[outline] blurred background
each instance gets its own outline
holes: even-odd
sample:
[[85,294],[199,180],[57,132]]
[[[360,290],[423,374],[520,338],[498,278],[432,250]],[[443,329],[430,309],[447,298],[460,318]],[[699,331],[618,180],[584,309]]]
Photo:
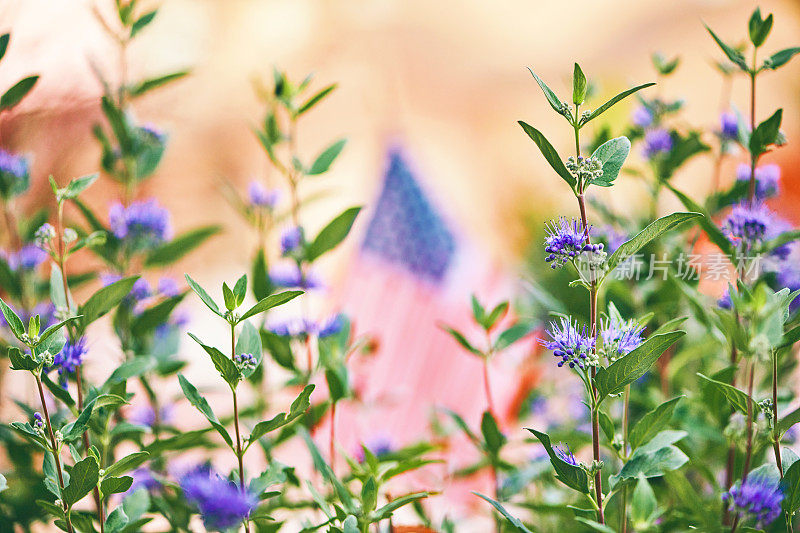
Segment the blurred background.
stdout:
[[[346,135],[349,144],[331,172],[309,187],[321,197],[304,211],[304,223],[314,231],[349,204],[367,208],[344,247],[323,261],[328,294],[318,307],[347,310],[395,356],[374,379],[396,384],[399,398],[415,398],[421,406],[389,430],[414,439],[423,428],[426,405],[434,401],[458,405],[474,421],[483,406],[477,387],[479,370],[435,325],[439,318],[462,324],[469,313],[468,295],[475,289],[491,303],[515,293],[516,280],[527,271],[526,258],[544,220],[560,214],[575,215],[574,200],[515,122],[522,119],[543,131],[558,150],[570,148],[572,133],[551,110],[525,67],[532,67],[558,94],[567,95],[574,60],[595,83],[590,109],[629,86],[652,81],[664,82],[649,90],[670,99],[686,99],[681,119],[692,127],[716,129],[725,95],[722,78],[712,64],[721,55],[703,27],[705,21],[730,43],[746,33],[746,19],[757,3],[747,0],[607,0],[554,2],[451,0],[164,0],[157,19],[129,49],[126,73],[122,74],[116,46],[98,22],[93,10],[107,11],[110,6],[85,0],[3,0],[0,4],[0,32],[12,31],[12,44],[0,70],[0,87],[9,86],[25,74],[42,75],[33,92],[16,108],[0,117],[0,142],[4,148],[31,156],[33,185],[24,210],[52,201],[46,177],[51,174],[61,183],[96,170],[100,152],[90,128],[102,119],[98,103],[102,92],[93,68],[115,81],[123,75],[138,79],[187,67],[191,75],[136,102],[135,111],[140,123],[154,122],[169,135],[169,146],[157,176],[145,183],[143,196],[154,196],[171,211],[175,231],[216,222],[226,230],[180,264],[173,277],[189,271],[199,282],[213,286],[247,268],[257,237],[222,195],[219,184],[226,181],[242,192],[254,178],[274,187],[282,186],[252,131],[263,119],[264,107],[255,89],[277,66],[298,80],[314,71],[316,88],[338,81],[338,90],[304,119],[298,148],[311,159],[333,138]],[[434,289],[428,284],[417,285],[402,294],[377,292],[385,280],[356,283],[377,267],[358,258],[370,222],[380,215],[374,206],[406,212],[407,204],[378,204],[384,180],[393,167],[389,154],[399,154],[411,180],[420,186],[413,208],[427,221],[426,231],[439,224],[459,250],[434,312],[417,324],[394,319],[404,311],[403,299],[426,298]],[[765,159],[783,167],[784,197],[776,209],[797,221],[800,174],[794,140],[800,137],[800,61],[761,78],[756,109],[784,106],[784,129],[790,145]],[[769,42],[782,47],[800,42],[800,2],[772,0],[761,8],[775,13],[776,23]],[[636,209],[647,197],[646,187],[634,176],[622,176],[613,190],[596,193],[615,210]],[[712,188],[712,158],[696,158],[674,178],[678,187],[699,198]],[[426,358],[450,359],[459,363],[459,372],[434,375],[442,389],[417,379]],[[199,302],[190,301],[191,329],[201,328],[209,342],[225,342],[224,326],[205,322]],[[121,194],[116,184],[105,179],[88,192],[88,201],[101,212]],[[649,56],[656,51],[682,59],[676,74],[658,81]],[[636,104],[633,97],[604,115],[596,126],[609,122],[620,135]],[[90,374],[106,375],[103,360],[116,361],[110,337],[107,345],[96,341]],[[739,109],[747,109],[747,80],[734,76],[730,98]],[[498,362],[501,384],[504,363],[512,373],[534,349],[531,341],[512,362]],[[433,337],[410,349],[397,334],[411,330]],[[353,417],[352,443],[364,438],[356,426],[374,426],[374,419]],[[732,182],[739,159],[731,156],[723,165],[722,180]],[[396,364],[404,349],[417,355],[398,378]],[[205,366],[194,365],[195,382],[215,382]],[[514,389],[500,393],[503,406],[513,402]],[[677,210],[678,204],[666,196],[661,211]],[[204,359],[198,350],[185,350],[187,359]],[[392,320],[370,320],[381,313]]]

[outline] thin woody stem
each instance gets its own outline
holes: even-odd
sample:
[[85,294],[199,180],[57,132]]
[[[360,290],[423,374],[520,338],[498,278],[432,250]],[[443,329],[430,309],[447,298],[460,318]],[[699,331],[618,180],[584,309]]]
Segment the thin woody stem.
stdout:
[[[245,482],[243,462],[243,456],[240,432],[238,401],[236,390],[232,387],[232,392],[234,416],[234,421],[236,441],[236,454],[238,462],[238,466],[240,485],[240,489],[243,493],[247,490]],[[236,354],[235,347],[235,325],[231,322],[231,359],[233,360]],[[250,533],[250,524],[248,519],[244,519],[245,530]]]
[[[47,407],[41,380],[38,374],[35,377],[46,422],[51,445],[51,451],[54,459],[59,485],[60,491],[62,495],[65,487],[60,459],[57,445],[49,414]],[[73,533],[73,528],[66,503],[62,500],[62,507],[65,513],[65,518],[68,532]]]

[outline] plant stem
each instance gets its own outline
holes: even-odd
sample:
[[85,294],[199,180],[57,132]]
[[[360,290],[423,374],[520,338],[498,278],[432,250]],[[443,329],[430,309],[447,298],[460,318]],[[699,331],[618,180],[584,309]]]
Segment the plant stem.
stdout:
[[329,448],[330,460],[331,472],[335,474],[335,462],[336,457],[335,446],[335,436],[336,414],[337,401],[333,401],[331,406],[330,421],[330,439]]
[[[751,136],[755,129],[756,97],[756,65],[757,47],[753,52],[753,65],[750,74],[750,128]],[[751,171],[748,190],[748,203],[752,206],[755,200],[756,186],[756,179],[755,172],[757,156],[751,152],[750,157],[750,169]]]
[[483,361],[483,376],[484,388],[486,396],[487,402],[487,407],[492,417],[497,418],[495,410],[494,405],[489,378],[489,367],[488,369],[489,358],[484,356]]
[[[591,395],[592,440],[593,458],[597,464],[600,460],[599,433],[599,414],[597,402],[597,390],[594,380],[596,376],[596,366],[591,366]],[[594,354],[596,355],[597,317],[597,280],[591,279],[589,304],[590,326],[591,335],[595,340]],[[577,183],[578,192],[577,196],[582,224],[585,232],[585,243],[590,244],[589,229],[585,204],[583,184]],[[595,473],[595,488],[598,520],[599,524],[605,524],[602,497],[602,474],[598,469]],[[580,157],[580,149],[578,115],[579,106],[575,104],[575,122],[574,126],[576,158]]]
[[[233,401],[234,419],[236,442],[236,452],[238,463],[240,486],[240,490],[243,492],[247,491],[245,482],[243,462],[243,457],[240,432],[237,391],[235,387],[231,387]],[[231,359],[233,360],[236,354],[235,349],[235,325],[230,322],[231,330]],[[249,520],[244,519],[245,530],[250,533],[250,527]]]
[[777,353],[773,353],[772,382],[773,423],[774,441],[774,451],[777,467],[779,471],[781,479],[784,477],[784,471],[782,463],[780,445],[780,438],[778,430],[777,390],[778,366]]
[[[623,439],[622,456],[626,458],[628,457],[629,423],[630,385],[625,387],[623,405]],[[626,533],[627,529],[627,487],[622,489],[622,509],[620,519],[621,523],[620,528],[621,533]]]
[[[63,479],[62,469],[55,437],[46,403],[40,376],[35,373],[35,377],[46,422],[51,445],[51,449],[55,464],[58,478],[60,491],[63,498],[63,492],[65,487]],[[72,526],[66,503],[62,500],[62,507],[65,513],[67,530],[70,533],[74,532]]]
[[746,482],[749,473],[752,457],[753,425],[754,419],[752,395],[753,394],[754,378],[754,368],[755,364],[753,361],[749,366],[748,390],[747,419],[747,429],[746,452],[742,478],[742,485]]

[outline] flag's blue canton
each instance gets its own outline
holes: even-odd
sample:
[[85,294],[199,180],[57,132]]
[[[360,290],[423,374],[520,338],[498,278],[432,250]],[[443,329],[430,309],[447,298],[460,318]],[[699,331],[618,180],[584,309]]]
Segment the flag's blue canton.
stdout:
[[394,264],[401,266],[416,276],[435,283],[443,280],[453,259],[456,246],[454,237],[417,182],[400,150],[390,150],[388,168],[385,174],[382,189],[366,233],[362,248]]

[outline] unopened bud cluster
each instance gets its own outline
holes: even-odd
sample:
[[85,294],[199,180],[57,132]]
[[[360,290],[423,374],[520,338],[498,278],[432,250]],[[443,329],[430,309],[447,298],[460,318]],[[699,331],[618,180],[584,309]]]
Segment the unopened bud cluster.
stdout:
[[581,156],[570,156],[565,163],[566,168],[575,176],[579,183],[589,183],[593,180],[601,178],[603,174],[602,163],[599,159],[593,157],[585,158]]
[[240,372],[254,369],[257,365],[257,361],[255,357],[251,354],[247,353],[242,353],[234,356],[233,360]]

